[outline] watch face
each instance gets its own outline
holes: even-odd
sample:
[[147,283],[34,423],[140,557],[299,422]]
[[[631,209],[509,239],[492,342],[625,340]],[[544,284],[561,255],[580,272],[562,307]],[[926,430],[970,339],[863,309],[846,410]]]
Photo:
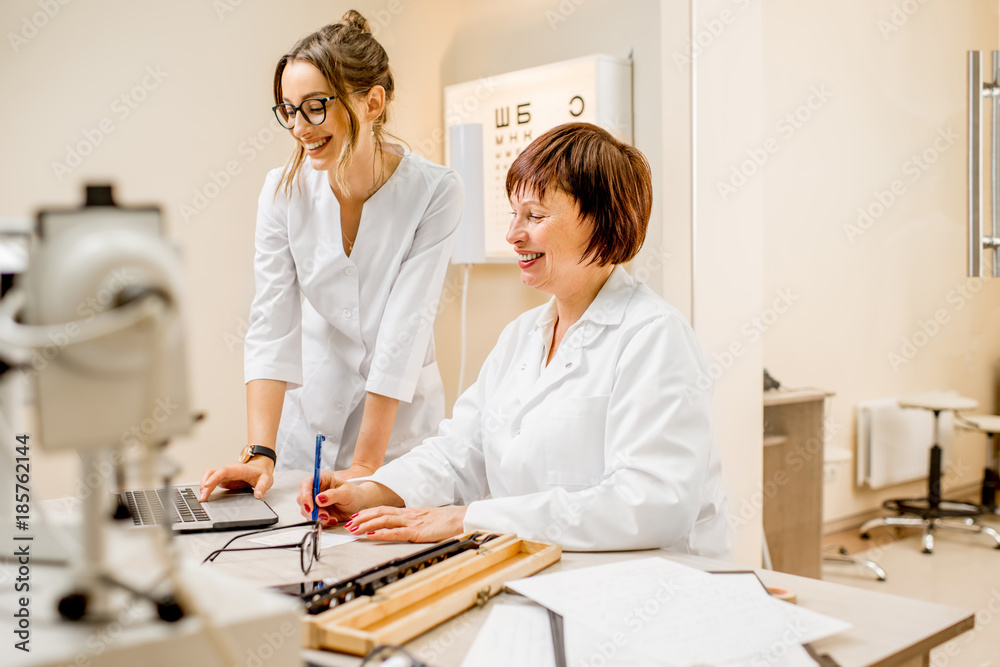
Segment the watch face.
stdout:
[[239,457],[239,462],[244,463],[248,461],[251,456],[250,452],[251,446],[249,444],[243,448]]

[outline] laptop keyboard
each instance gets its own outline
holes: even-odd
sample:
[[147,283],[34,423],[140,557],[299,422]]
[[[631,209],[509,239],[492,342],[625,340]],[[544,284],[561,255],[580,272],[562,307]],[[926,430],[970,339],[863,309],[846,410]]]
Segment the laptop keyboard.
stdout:
[[168,489],[129,490],[122,493],[135,526],[145,526],[165,523],[185,523],[212,522],[207,513],[197,498],[192,488],[188,487],[178,488],[172,487]]

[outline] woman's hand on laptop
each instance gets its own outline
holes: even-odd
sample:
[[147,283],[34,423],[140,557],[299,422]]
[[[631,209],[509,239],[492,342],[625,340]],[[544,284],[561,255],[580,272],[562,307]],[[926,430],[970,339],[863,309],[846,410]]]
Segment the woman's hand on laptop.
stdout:
[[202,478],[199,498],[203,503],[217,486],[229,489],[252,487],[256,498],[260,499],[273,484],[274,479],[273,475],[274,463],[266,457],[259,456],[247,463],[230,464],[217,468],[206,470]]

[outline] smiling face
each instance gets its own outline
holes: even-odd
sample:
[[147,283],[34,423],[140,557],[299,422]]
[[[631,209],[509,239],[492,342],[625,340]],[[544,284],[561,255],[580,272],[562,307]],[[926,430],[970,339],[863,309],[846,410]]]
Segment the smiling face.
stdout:
[[583,258],[591,238],[592,225],[580,216],[579,205],[573,197],[551,186],[543,196],[527,191],[513,194],[510,199],[513,215],[506,237],[518,254],[522,283],[561,299],[568,299],[589,289],[595,281],[602,281],[610,271],[607,267],[601,267]]
[[[349,121],[347,113],[340,100],[328,100],[326,104],[326,117],[320,125],[311,125],[302,113],[296,114],[295,126],[289,131],[304,148],[314,170],[325,171],[336,170],[339,155],[348,134]],[[281,76],[282,102],[300,106],[305,99],[329,97],[333,94],[332,87],[317,67],[307,62],[300,60],[293,60],[287,64]],[[319,102],[309,102],[310,107],[319,106]]]

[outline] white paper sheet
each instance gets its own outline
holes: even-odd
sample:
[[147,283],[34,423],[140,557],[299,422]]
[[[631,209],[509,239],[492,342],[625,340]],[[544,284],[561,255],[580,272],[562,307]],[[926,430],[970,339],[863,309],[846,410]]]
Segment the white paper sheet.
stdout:
[[582,625],[591,638],[602,637],[604,653],[614,652],[614,656],[604,655],[608,665],[613,657],[642,656],[659,664],[680,666],[730,663],[737,664],[754,657],[765,659],[762,664],[775,664],[795,652],[794,647],[805,641],[846,629],[850,625],[773,599],[756,583],[756,589],[730,575],[716,576],[659,558],[650,558],[538,576],[507,583],[510,588],[563,615],[566,621]]
[[[296,527],[264,534],[258,537],[249,539],[249,541],[268,546],[275,546],[286,544],[299,543],[310,529],[308,526]],[[321,536],[321,550],[355,541],[356,537],[349,535],[345,535],[324,531]]]
[[803,646],[794,644],[783,645],[773,652],[760,656],[756,655],[750,658],[744,658],[731,662],[725,663],[719,667],[818,667],[818,663],[809,654]]
[[[555,667],[554,649],[548,612],[545,608],[526,600],[495,606],[491,612],[462,663],[462,667]],[[575,667],[597,665],[604,667],[643,667],[649,664],[648,658],[614,645],[609,638],[592,632],[581,624],[564,620],[565,648],[568,666]]]
[[548,613],[545,609],[537,605],[521,604],[495,605],[480,630],[474,642],[462,663],[462,667],[509,667],[513,665],[520,667],[555,667],[555,662]]
[[799,643],[803,644],[836,634],[850,628],[851,624],[778,599],[769,595],[756,576],[751,573],[732,573],[713,575],[723,577],[732,585],[745,588],[747,594],[760,596],[774,606],[784,618],[790,634],[795,636]]
[[[548,613],[543,607],[527,602],[505,604],[494,607],[462,663],[462,667],[555,667],[555,662]],[[572,667],[650,667],[650,658],[623,645],[616,644],[609,636],[593,632],[581,624],[564,620],[567,666]],[[752,656],[725,663],[719,667],[816,667],[816,663],[802,646],[793,644],[766,655]]]

